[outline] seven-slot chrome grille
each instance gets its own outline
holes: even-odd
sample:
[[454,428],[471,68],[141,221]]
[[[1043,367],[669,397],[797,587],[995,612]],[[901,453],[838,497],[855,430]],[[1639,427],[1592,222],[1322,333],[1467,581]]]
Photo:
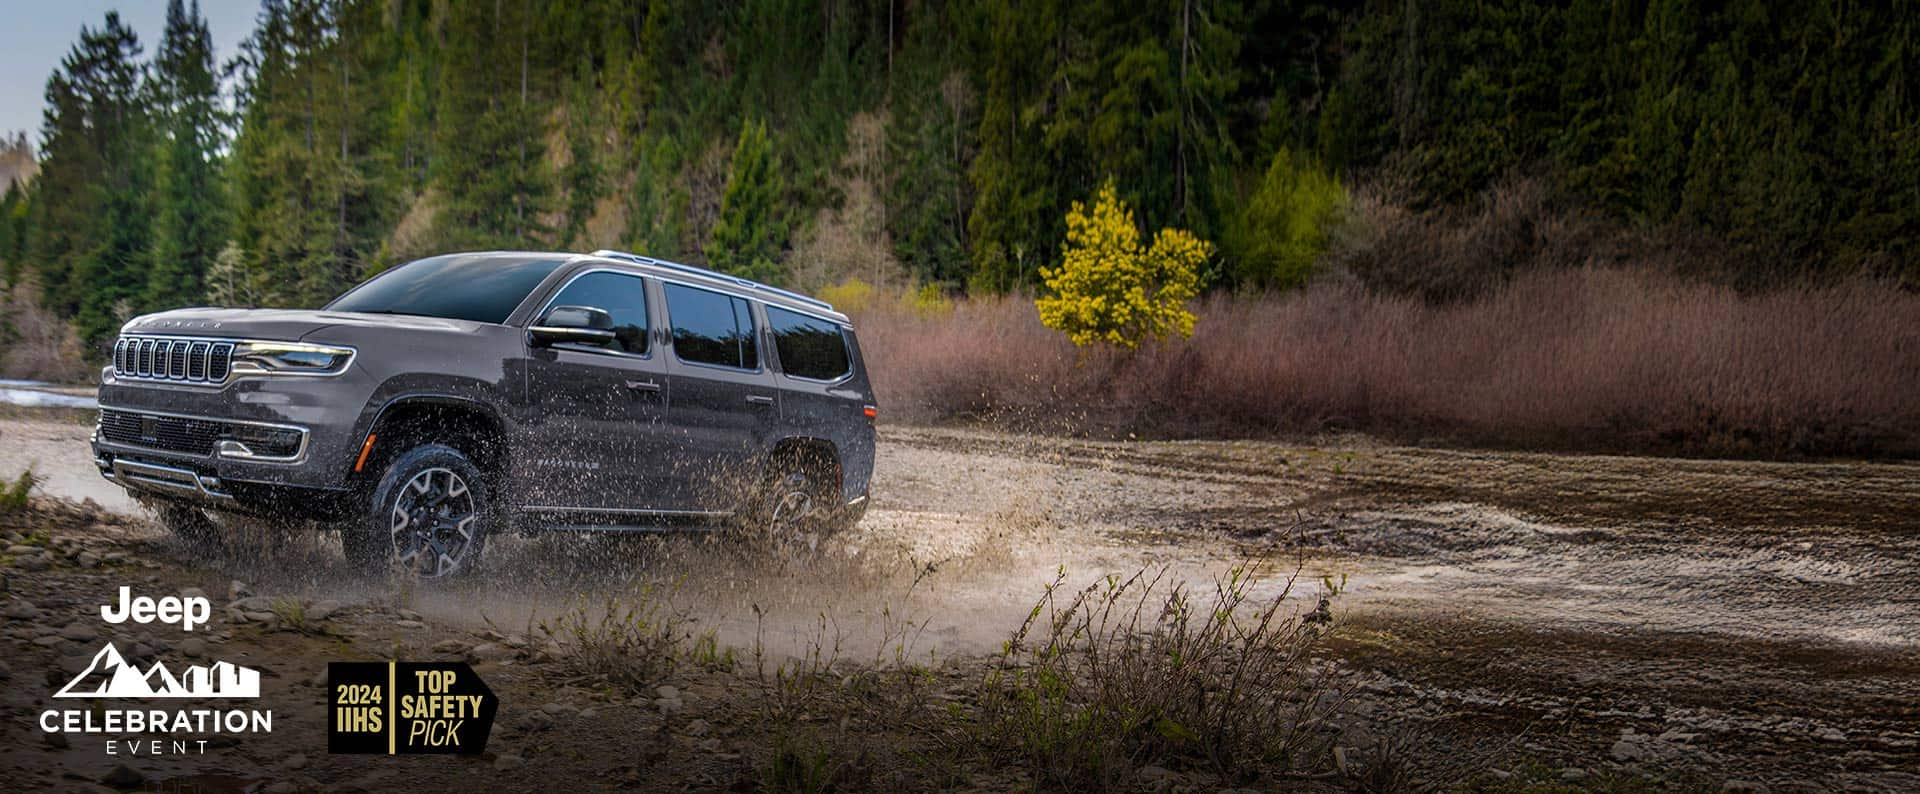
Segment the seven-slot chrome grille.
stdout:
[[225,382],[230,373],[234,342],[195,338],[128,335],[117,339],[113,353],[113,369],[116,377],[148,380],[217,385]]

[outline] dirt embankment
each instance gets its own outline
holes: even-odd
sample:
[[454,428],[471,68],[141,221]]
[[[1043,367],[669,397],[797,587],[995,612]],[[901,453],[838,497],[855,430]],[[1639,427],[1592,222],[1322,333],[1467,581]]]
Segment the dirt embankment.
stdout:
[[[959,696],[974,661],[992,653],[1063,566],[1071,583],[1153,566],[1204,583],[1245,562],[1302,575],[1293,593],[1304,612],[1331,586],[1338,627],[1330,648],[1350,696],[1344,746],[1355,767],[1397,757],[1415,780],[1539,780],[1586,785],[1764,785],[1775,791],[1920,788],[1920,557],[1920,465],[1846,463],[1780,464],[1429,450],[1341,439],[1315,446],[1243,442],[1102,443],[946,429],[888,427],[883,433],[873,512],[817,562],[770,567],[700,539],[535,538],[495,544],[485,578],[443,588],[401,588],[351,577],[324,536],[240,526],[234,551],[197,560],[136,522],[83,520],[70,532],[95,555],[126,554],[111,567],[81,568],[74,553],[44,571],[9,570],[11,596],[36,601],[39,617],[9,621],[8,763],[46,779],[101,773],[97,749],[43,752],[28,716],[76,642],[60,636],[120,580],[223,594],[233,579],[280,598],[346,604],[336,633],[271,632],[256,624],[216,626],[218,641],[255,658],[315,660],[269,681],[293,726],[225,763],[233,779],[398,784],[293,741],[319,735],[311,678],[320,660],[406,654],[459,656],[504,637],[528,644],[539,621],[614,593],[667,592],[723,645],[802,653],[826,639],[854,662],[884,657],[891,642],[941,663],[944,696]],[[488,682],[510,694],[501,722],[552,720],[500,734],[506,782],[631,768],[634,760],[594,749],[601,732],[658,738],[657,769],[718,787],[763,780],[769,765],[748,674],[679,673],[682,712],[555,675],[516,651],[488,662]],[[0,426],[0,475],[37,457],[41,470],[85,489],[84,425],[13,421]],[[146,771],[155,781],[193,772],[202,761],[173,759]],[[1176,773],[1174,787],[1208,787],[1207,778]],[[494,776],[487,760],[450,768]],[[625,780],[661,780],[631,769]]]

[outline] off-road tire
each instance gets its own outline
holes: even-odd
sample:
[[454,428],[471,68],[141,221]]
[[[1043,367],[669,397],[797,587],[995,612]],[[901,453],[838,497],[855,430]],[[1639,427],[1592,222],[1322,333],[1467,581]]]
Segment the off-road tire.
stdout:
[[457,577],[478,567],[490,529],[496,520],[483,473],[465,454],[450,446],[430,443],[416,447],[392,459],[373,489],[365,518],[342,529],[343,552],[352,565],[372,575],[396,571],[431,581]]
[[773,463],[760,495],[738,533],[756,551],[782,557],[806,557],[817,553],[824,542],[840,529],[835,510],[834,488],[829,464],[804,456],[784,456]]

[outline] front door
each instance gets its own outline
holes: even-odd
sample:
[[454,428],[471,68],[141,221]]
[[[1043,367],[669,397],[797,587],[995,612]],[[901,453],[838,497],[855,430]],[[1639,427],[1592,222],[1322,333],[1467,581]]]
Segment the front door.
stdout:
[[671,331],[670,402],[673,415],[669,435],[679,464],[674,467],[676,505],[681,509],[708,512],[730,512],[759,485],[752,464],[757,461],[778,417],[778,397],[771,374],[762,362],[757,325],[751,303],[742,297],[665,281],[661,286]]
[[631,511],[663,508],[669,483],[660,474],[666,454],[664,424],[668,412],[666,368],[650,327],[645,277],[605,269],[576,276],[536,317],[542,317],[555,306],[582,306],[603,310],[612,320],[613,341],[607,345],[557,344],[530,351],[528,383],[532,443],[521,461],[529,508],[556,508],[555,512]]

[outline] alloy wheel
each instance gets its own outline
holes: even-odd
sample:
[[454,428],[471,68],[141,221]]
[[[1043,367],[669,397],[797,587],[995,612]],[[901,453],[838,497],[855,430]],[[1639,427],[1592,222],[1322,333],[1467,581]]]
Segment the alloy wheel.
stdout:
[[459,569],[475,543],[474,525],[478,517],[470,485],[458,473],[446,468],[432,468],[419,472],[401,488],[390,512],[390,523],[395,560],[400,567],[425,578],[439,578]]

